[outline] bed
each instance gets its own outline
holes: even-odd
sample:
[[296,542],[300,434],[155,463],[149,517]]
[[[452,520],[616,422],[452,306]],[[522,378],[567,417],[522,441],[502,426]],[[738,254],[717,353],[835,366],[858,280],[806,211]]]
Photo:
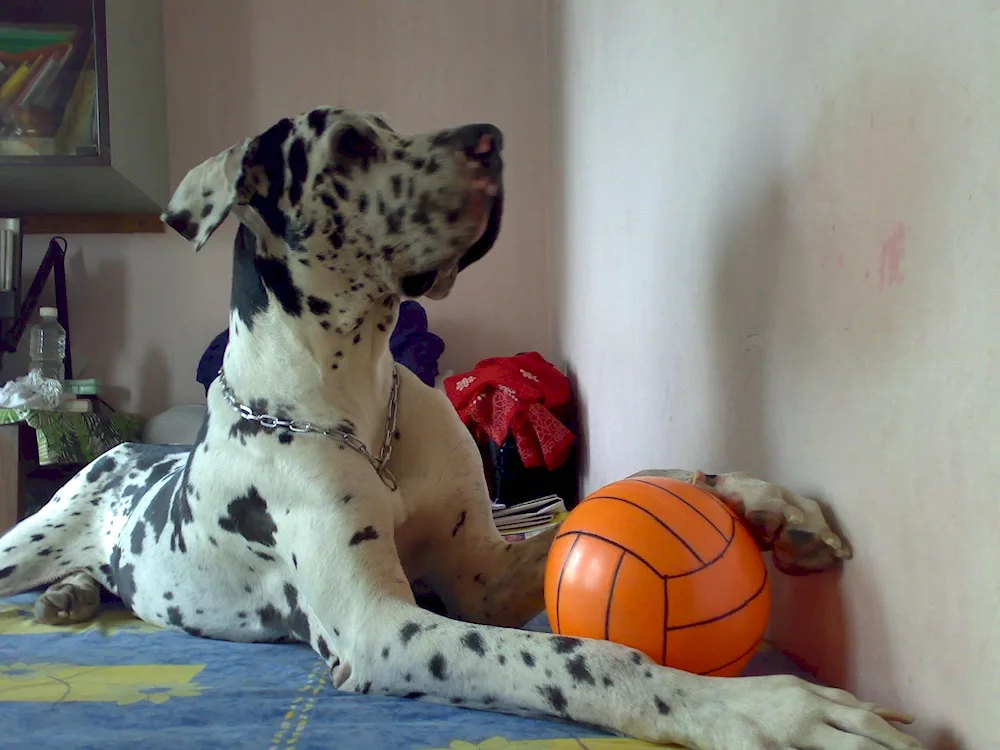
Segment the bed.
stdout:
[[[239,644],[202,639],[142,623],[114,601],[107,602],[96,622],[61,628],[36,624],[31,615],[35,592],[0,601],[0,747],[117,750],[279,749],[318,750],[622,750],[653,746],[556,720],[530,719],[489,712],[440,706],[419,701],[342,693],[333,688],[322,662],[308,647],[295,644]],[[777,651],[764,645],[747,670],[753,674],[785,672],[804,675]],[[548,630],[544,614],[525,626],[531,630]]]

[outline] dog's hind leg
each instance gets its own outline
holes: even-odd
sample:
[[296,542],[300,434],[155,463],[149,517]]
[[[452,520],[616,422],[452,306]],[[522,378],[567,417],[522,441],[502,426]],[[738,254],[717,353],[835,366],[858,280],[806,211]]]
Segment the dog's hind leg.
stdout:
[[[57,614],[62,610],[77,621],[90,607],[83,604],[92,600],[91,585],[80,571],[96,572],[102,561],[92,527],[103,512],[100,507],[100,488],[87,480],[86,468],[71,479],[36,513],[24,519],[0,537],[0,598],[32,590],[46,584],[68,579],[65,587],[61,582],[49,590],[52,595],[42,607],[48,622],[50,615],[63,623],[66,619]],[[75,603],[70,611],[62,605]]]
[[94,618],[100,610],[100,584],[86,572],[79,571],[50,586],[35,602],[34,613],[35,619],[40,623],[51,625],[65,625],[84,622]]

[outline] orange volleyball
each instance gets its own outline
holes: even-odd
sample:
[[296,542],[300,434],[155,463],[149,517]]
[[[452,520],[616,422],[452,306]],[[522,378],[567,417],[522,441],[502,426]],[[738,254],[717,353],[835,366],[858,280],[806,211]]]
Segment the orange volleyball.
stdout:
[[553,632],[564,635],[609,640],[640,650],[662,665],[704,675],[739,676],[763,639],[770,615],[771,595],[767,570],[757,544],[736,514],[716,497],[688,483],[661,477],[641,477],[614,482],[590,494],[564,519],[551,548],[546,568],[545,604]]

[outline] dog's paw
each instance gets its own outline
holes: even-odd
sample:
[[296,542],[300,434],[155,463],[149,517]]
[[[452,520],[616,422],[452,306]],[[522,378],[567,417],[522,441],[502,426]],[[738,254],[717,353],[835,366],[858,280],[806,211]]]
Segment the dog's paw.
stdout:
[[34,616],[37,622],[48,625],[69,625],[83,622],[93,619],[98,613],[100,606],[99,590],[92,580],[88,582],[77,575],[52,585],[35,601]]
[[882,750],[918,750],[923,747],[917,739],[899,730],[894,723],[912,723],[913,717],[896,710],[861,701],[848,692],[814,685],[791,675],[735,678],[715,678],[694,688],[686,705],[682,703],[677,710],[663,717],[664,721],[681,719],[687,730],[680,739],[685,746],[711,748],[739,748],[747,750],[775,750],[787,748],[809,748],[817,750],[845,750],[849,748],[878,748]]
[[849,544],[831,530],[818,503],[784,488],[740,472],[715,475],[706,475],[700,471],[693,474],[691,482],[720,498],[736,512],[744,517],[762,549],[772,549],[775,567],[782,572],[793,575],[804,575],[829,569],[853,556]]

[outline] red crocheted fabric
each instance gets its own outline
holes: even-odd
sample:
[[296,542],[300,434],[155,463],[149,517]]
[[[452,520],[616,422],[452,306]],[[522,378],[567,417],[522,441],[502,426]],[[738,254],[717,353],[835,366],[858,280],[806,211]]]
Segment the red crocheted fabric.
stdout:
[[444,379],[445,390],[466,426],[481,430],[499,446],[512,432],[522,463],[528,468],[544,465],[550,470],[558,468],[568,458],[576,438],[556,416],[571,404],[571,391],[568,378],[536,352],[529,352],[510,357],[484,359],[470,372]]

